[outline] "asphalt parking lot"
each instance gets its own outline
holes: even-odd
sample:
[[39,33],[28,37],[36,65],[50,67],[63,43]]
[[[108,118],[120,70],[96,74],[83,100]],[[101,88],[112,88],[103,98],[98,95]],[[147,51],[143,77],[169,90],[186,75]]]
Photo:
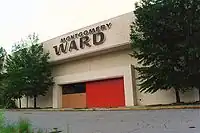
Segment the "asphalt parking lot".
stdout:
[[11,122],[17,121],[20,118],[25,118],[30,120],[34,128],[39,128],[46,129],[50,131],[53,128],[57,128],[65,133],[200,133],[200,109],[172,109],[168,110],[155,110],[133,111],[81,111],[75,112],[71,111],[61,112],[56,112],[34,111],[6,111],[5,114],[7,120]]

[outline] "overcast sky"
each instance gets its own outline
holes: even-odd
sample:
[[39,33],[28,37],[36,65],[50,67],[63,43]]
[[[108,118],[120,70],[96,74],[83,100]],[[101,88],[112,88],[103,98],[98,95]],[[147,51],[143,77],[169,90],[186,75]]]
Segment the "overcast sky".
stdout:
[[16,42],[25,37],[29,34],[35,32],[38,34],[41,41],[44,41],[76,29],[93,24],[94,23],[108,19],[125,13],[133,11],[134,4],[135,0],[0,0],[0,46],[2,46],[8,50],[10,50],[12,45]]

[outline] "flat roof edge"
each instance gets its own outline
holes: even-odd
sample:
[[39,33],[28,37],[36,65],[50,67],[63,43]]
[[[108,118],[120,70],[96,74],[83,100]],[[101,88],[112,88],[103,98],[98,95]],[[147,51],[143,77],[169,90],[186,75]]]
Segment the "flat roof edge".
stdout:
[[130,12],[128,12],[114,17],[107,19],[104,20],[99,22],[94,23],[90,25],[84,26],[84,27],[72,30],[63,34],[52,38],[41,42],[42,43],[44,43],[52,40],[59,37],[63,36],[67,34],[69,34],[73,32],[78,31],[85,28],[95,25],[96,25],[105,21],[107,21],[120,17],[134,12],[132,11]]

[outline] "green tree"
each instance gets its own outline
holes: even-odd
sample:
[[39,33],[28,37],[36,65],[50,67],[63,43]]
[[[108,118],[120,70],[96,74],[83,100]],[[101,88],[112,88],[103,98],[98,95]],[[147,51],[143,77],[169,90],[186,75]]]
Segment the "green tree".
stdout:
[[[132,56],[136,58],[141,67],[135,67],[139,74],[140,85],[140,89],[142,92],[153,93],[159,90],[165,90],[174,89],[176,96],[176,102],[180,102],[180,98],[179,93],[181,91],[189,90],[189,88],[195,87],[198,82],[195,78],[195,73],[199,75],[200,69],[199,61],[200,51],[199,38],[200,32],[200,1],[198,0],[141,0],[141,2],[136,4],[136,8],[134,12],[135,18],[134,22],[131,26],[131,33],[130,37],[133,51]],[[196,88],[200,88],[200,86]]]
[[4,61],[5,60],[6,52],[4,48],[2,47],[0,47],[0,74],[2,74]]
[[36,108],[36,101],[37,97],[41,95],[43,96],[47,93],[49,88],[53,85],[53,78],[51,74],[51,69],[50,65],[48,61],[49,57],[49,53],[45,53],[43,50],[43,45],[37,42],[39,41],[39,40],[37,35],[33,34],[34,35],[29,35],[28,38],[22,41],[18,44],[14,46],[13,54],[9,56],[6,62],[6,68],[8,76],[8,90],[17,90],[17,93],[14,93],[18,96],[13,95],[14,98],[20,98],[23,96],[34,98],[34,108]]
[[4,66],[5,62],[5,61],[7,54],[5,49],[1,47],[0,50],[0,108],[16,108],[16,106],[15,101],[11,98],[8,97],[8,95],[6,87],[6,79],[7,75],[6,75]]
[[0,47],[0,83],[0,87],[2,87],[2,83],[4,82],[1,82],[4,78],[4,69],[3,68],[6,55],[6,52],[4,48],[2,47]]
[[185,37],[185,41],[184,39],[185,44],[186,44],[184,57],[186,64],[185,70],[188,74],[188,79],[189,87],[192,88],[198,89],[199,93],[199,103],[200,101],[200,85],[199,81],[200,75],[200,37],[199,39],[200,33],[200,1],[198,0],[190,0],[188,1],[182,2],[181,6],[182,5],[184,5],[184,9],[185,13],[183,17],[184,17],[185,31],[184,29]]
[[19,51],[12,53],[13,54],[7,56],[5,65],[6,73],[6,78],[5,82],[6,86],[5,92],[6,97],[9,97],[11,99],[19,99],[19,105],[21,109],[21,98],[23,97],[24,93],[23,91],[26,90],[22,87],[26,87],[24,85],[24,79],[23,81],[24,74],[23,72],[24,70],[20,51]]
[[0,105],[3,106],[4,106],[4,98],[3,100],[4,94],[4,90],[5,92],[4,87],[4,80],[5,74],[4,76],[4,71],[3,67],[6,55],[6,52],[4,48],[2,47],[0,47]]

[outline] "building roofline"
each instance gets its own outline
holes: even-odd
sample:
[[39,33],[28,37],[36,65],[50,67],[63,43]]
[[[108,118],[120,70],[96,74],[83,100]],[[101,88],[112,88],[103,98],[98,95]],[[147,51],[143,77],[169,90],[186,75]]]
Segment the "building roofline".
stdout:
[[67,34],[69,34],[73,32],[78,31],[80,30],[88,27],[91,26],[101,23],[105,21],[108,21],[119,17],[122,16],[132,13],[133,11],[125,13],[124,13],[120,15],[118,15],[114,17],[107,19],[104,20],[99,22],[94,23],[90,25],[84,26],[84,27],[73,30],[70,31],[61,35],[57,36],[47,40],[40,42],[42,43],[47,42],[56,38],[63,36]]

